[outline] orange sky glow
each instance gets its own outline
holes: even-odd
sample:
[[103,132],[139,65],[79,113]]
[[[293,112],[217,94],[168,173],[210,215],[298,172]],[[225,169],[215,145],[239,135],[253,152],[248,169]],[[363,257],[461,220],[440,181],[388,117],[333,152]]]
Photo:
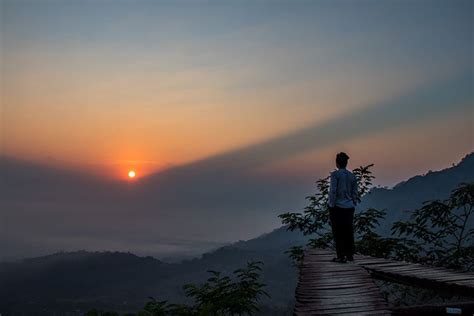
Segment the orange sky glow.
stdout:
[[[200,17],[191,13],[185,26],[163,15],[161,19],[147,16],[146,8],[138,6],[130,11],[115,7],[109,18],[124,21],[113,29],[102,18],[86,15],[95,6],[84,6],[76,13],[73,6],[64,8],[64,13],[74,21],[50,16],[50,11],[61,8],[47,5],[27,8],[11,3],[6,9],[2,23],[2,154],[34,161],[92,172],[114,179],[127,179],[128,170],[135,169],[139,178],[169,167],[187,163],[268,139],[374,105],[429,81],[442,78],[470,67],[469,51],[446,54],[433,52],[431,58],[436,61],[436,67],[413,52],[422,51],[438,38],[423,37],[424,43],[419,43],[416,34],[402,43],[412,54],[386,50],[383,31],[391,35],[392,29],[377,31],[368,27],[363,38],[352,38],[341,30],[308,33],[308,26],[324,31],[317,19],[303,19],[286,32],[309,36],[307,41],[299,41],[274,31],[281,27],[279,19],[257,20],[252,26],[243,23],[228,29],[213,28],[215,21],[209,21],[209,27],[198,28],[192,33],[194,23],[200,25]],[[446,150],[431,155],[427,165],[441,167],[473,149],[471,112],[465,110],[449,112],[444,129],[458,141],[453,142],[446,136],[435,137],[438,118],[419,118],[419,125],[385,131],[386,140],[375,133],[357,141],[360,145],[338,144],[317,153],[307,153],[279,163],[297,172],[302,168],[310,171],[316,161],[329,160],[331,165],[334,152],[347,147],[359,161],[372,159],[366,153],[376,152],[385,158],[377,162],[383,167],[405,166],[410,171],[422,171],[426,166],[413,167],[413,158],[438,150],[427,145],[441,139]],[[360,40],[374,46],[371,51],[363,51]],[[90,35],[89,22],[94,25],[94,36]],[[458,41],[445,34],[444,41]]]

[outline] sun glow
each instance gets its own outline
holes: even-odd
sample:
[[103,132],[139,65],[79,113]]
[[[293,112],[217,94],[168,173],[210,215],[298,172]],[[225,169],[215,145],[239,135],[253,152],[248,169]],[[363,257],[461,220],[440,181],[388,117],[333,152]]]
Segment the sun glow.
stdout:
[[130,178],[134,178],[136,176],[136,172],[134,170],[130,170],[128,173],[128,177]]

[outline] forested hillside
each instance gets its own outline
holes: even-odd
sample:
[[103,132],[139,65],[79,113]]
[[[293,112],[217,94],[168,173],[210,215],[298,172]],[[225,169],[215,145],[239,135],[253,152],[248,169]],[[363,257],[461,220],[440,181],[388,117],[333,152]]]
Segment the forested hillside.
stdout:
[[[228,275],[251,260],[264,261],[262,277],[271,298],[262,300],[261,314],[276,315],[290,315],[297,273],[285,251],[293,245],[305,245],[307,238],[300,233],[287,231],[285,226],[250,240],[237,242],[202,255],[198,258],[177,263],[165,263],[151,257],[139,257],[130,253],[108,252],[67,252],[15,262],[0,264],[0,312],[7,315],[16,311],[30,312],[39,315],[38,311],[43,311],[46,316],[52,311],[74,311],[79,314],[93,307],[118,311],[135,311],[142,307],[149,296],[170,300],[176,302],[184,302],[185,298],[182,286],[187,283],[199,283],[208,278],[207,270],[216,270]],[[360,209],[373,207],[387,210],[387,220],[381,224],[387,229],[393,221],[404,217],[402,210],[412,210],[422,205],[423,201],[447,197],[453,188],[462,182],[474,181],[474,154],[469,154],[460,163],[450,168],[414,177],[389,189],[375,188],[363,200]]]

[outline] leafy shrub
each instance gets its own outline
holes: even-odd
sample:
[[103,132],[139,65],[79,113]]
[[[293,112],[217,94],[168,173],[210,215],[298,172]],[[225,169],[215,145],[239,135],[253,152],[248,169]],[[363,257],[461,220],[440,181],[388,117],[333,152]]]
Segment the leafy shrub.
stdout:
[[[283,225],[288,225],[287,229],[291,231],[300,230],[305,235],[314,235],[315,237],[308,240],[307,247],[312,248],[327,248],[334,249],[334,246],[329,217],[328,197],[330,181],[329,176],[316,181],[316,194],[306,197],[309,203],[302,213],[298,212],[289,212],[279,215]],[[356,239],[355,245],[356,251],[364,254],[378,256],[387,256],[391,248],[392,241],[384,239],[373,230],[379,225],[379,220],[384,219],[385,215],[385,210],[368,209],[354,214],[354,232]],[[374,177],[371,170],[374,164],[366,165],[352,170],[356,177],[358,185],[358,202],[360,202],[362,197],[370,191]],[[303,246],[294,246],[288,252],[297,266],[301,263],[303,256]]]
[[[173,304],[166,301],[160,301],[152,297],[150,299],[142,310],[135,314],[137,316],[164,316],[168,315],[177,316],[199,316],[210,315],[214,316],[229,315],[252,315],[259,311],[258,306],[259,299],[263,296],[270,297],[264,289],[265,285],[260,282],[260,275],[262,262],[248,262],[246,267],[234,271],[234,280],[227,276],[223,276],[219,271],[207,271],[212,275],[203,285],[187,284],[183,286],[186,296],[194,299],[194,304],[190,305],[180,304]],[[93,309],[86,314],[88,316],[106,316]]]
[[453,190],[448,199],[428,201],[420,208],[410,212],[410,217],[408,221],[396,221],[392,227],[392,234],[398,236],[392,255],[397,259],[472,271],[474,270],[474,228],[472,228],[472,217],[474,210],[474,182],[471,183],[463,183]]
[[[391,230],[393,236],[387,237],[381,236],[375,231],[381,220],[385,220],[386,210],[368,209],[357,212],[354,217],[354,228],[356,252],[367,255],[429,264],[472,271],[474,267],[474,229],[471,224],[474,210],[474,183],[463,183],[453,190],[449,198],[445,200],[426,201],[420,209],[409,211],[410,216],[408,221],[398,221],[393,224]],[[328,197],[330,181],[329,176],[316,181],[316,194],[306,197],[310,204],[301,212],[289,212],[279,215],[282,222],[290,231],[299,230],[305,235],[314,235],[305,246],[309,248],[325,248],[334,249],[334,246],[329,217]],[[374,177],[370,169],[374,164],[366,165],[353,170],[358,182],[358,203],[362,197],[370,192]],[[294,246],[287,251],[297,266],[301,263],[304,255],[304,246]]]

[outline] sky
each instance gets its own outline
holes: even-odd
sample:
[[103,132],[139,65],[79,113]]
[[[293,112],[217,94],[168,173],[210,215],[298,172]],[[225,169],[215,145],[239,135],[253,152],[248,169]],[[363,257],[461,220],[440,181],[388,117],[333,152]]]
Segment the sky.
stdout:
[[[219,208],[206,200],[209,191],[230,193],[216,188],[234,181],[232,192],[255,202],[254,191],[241,187],[253,183],[268,187],[263,196],[269,198],[287,186],[292,195],[304,197],[316,179],[333,170],[335,153],[346,150],[350,157],[350,167],[375,163],[376,184],[391,186],[414,175],[448,167],[474,149],[473,62],[473,5],[471,1],[366,1],[121,1],[98,0],[92,1],[20,1],[0,0],[0,155],[12,159],[80,175],[86,174],[115,186],[167,186],[175,188],[174,183],[193,183],[200,193],[188,203],[162,202],[168,210],[180,208],[181,214],[203,214],[195,210]],[[245,238],[275,227],[276,218],[269,221],[265,212],[251,228],[234,229],[219,237],[202,234],[198,228],[186,238],[210,243]],[[232,215],[216,220],[215,226],[238,220],[244,226],[253,215],[250,211],[239,217],[243,208],[271,207],[263,202],[245,206],[229,205]],[[46,209],[31,196],[24,192],[21,208]],[[137,172],[137,178],[130,182],[126,175],[131,168]],[[63,200],[80,214],[82,206]],[[47,171],[40,183],[50,176]],[[169,214],[170,223],[177,219]]]

